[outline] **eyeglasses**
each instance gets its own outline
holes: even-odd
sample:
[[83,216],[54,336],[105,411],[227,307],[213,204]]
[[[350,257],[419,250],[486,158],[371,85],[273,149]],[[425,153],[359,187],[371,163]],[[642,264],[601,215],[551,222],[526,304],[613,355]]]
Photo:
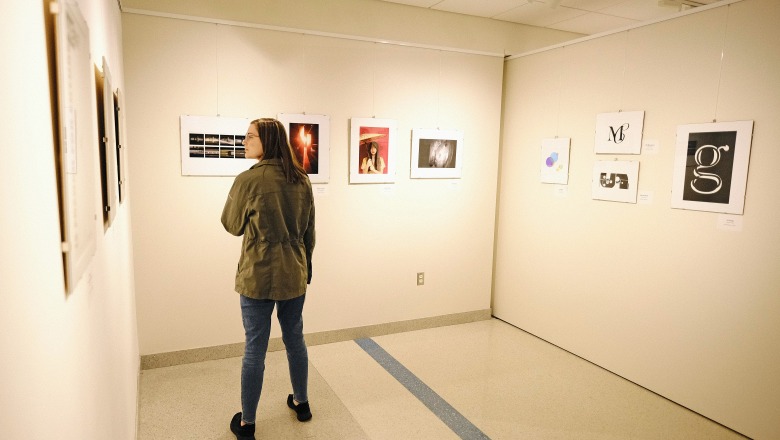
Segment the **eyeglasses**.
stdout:
[[253,137],[259,137],[259,135],[252,133],[246,133],[245,138],[247,140],[251,139]]

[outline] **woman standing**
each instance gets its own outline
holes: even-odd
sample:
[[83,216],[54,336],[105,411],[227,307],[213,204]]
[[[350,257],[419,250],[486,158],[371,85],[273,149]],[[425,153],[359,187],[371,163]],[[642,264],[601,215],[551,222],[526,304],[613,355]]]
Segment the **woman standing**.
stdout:
[[264,364],[269,339],[272,313],[275,306],[286,349],[293,393],[288,396],[287,405],[296,412],[299,422],[312,418],[307,395],[308,369],[308,357],[303,335],[302,313],[307,285],[311,282],[312,272],[311,260],[315,241],[315,212],[311,184],[304,170],[298,163],[288,142],[284,126],[276,119],[264,118],[251,121],[244,142],[246,158],[258,159],[258,163],[236,177],[227,199],[221,218],[222,224],[229,233],[244,237],[235,280],[235,289],[239,294],[246,339],[245,353],[242,361],[241,388],[242,411],[233,416],[230,426],[237,439],[254,439],[256,412],[263,384]]

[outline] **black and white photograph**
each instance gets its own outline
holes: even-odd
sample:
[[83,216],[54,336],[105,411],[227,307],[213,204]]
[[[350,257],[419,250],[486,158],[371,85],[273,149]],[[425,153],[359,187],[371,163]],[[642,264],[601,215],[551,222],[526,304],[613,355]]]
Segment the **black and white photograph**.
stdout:
[[190,145],[204,145],[205,141],[205,135],[202,133],[190,133],[189,136],[189,141]]
[[676,208],[734,214],[743,214],[744,202],[753,126],[753,121],[738,121],[732,122],[678,125],[672,195],[672,207]]
[[463,138],[463,132],[455,130],[421,129],[414,129],[412,133],[411,178],[460,178],[461,174]]
[[191,145],[190,148],[190,152],[189,156],[195,158],[201,158],[205,157],[205,147],[201,145]]
[[636,203],[637,197],[639,166],[639,161],[608,161],[596,161],[594,165],[592,179],[592,199],[628,203]]

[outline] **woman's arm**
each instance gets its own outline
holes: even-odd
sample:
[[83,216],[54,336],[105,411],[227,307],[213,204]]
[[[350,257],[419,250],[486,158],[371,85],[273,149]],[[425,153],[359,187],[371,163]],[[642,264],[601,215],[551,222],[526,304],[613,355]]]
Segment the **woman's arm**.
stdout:
[[385,168],[385,164],[383,158],[380,156],[378,156],[378,160],[379,166],[375,171],[377,174],[381,174],[383,173]]
[[238,236],[243,235],[246,223],[246,205],[240,185],[237,178],[233,184],[222,212],[221,221],[226,231],[233,235]]

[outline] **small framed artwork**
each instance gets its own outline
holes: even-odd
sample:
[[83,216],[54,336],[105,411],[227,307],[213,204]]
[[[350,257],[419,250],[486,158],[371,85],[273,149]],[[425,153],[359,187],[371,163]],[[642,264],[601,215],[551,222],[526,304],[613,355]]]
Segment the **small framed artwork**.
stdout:
[[114,109],[115,105],[112,84],[112,78],[106,58],[102,58],[102,69],[95,68],[95,78],[98,113],[97,123],[98,131],[102,197],[103,205],[103,221],[105,231],[110,227],[116,215],[117,209],[118,190],[116,146],[116,129]]
[[412,133],[411,178],[460,178],[462,165],[463,132],[455,130],[421,129],[414,129]]
[[350,125],[350,183],[393,183],[395,180],[397,121],[389,119],[363,118],[351,118]]
[[644,111],[633,111],[631,112],[601,113],[597,115],[596,126],[595,149],[595,153],[600,154],[640,154],[641,148],[643,127]]
[[323,115],[289,114],[279,114],[278,119],[285,126],[290,144],[296,157],[307,173],[312,183],[327,183],[329,179],[329,153],[330,123],[329,116]]
[[680,125],[677,130],[675,160],[672,193],[672,208],[706,211],[733,214],[743,214],[749,161],[752,139],[753,121],[726,122]]
[[639,161],[596,161],[593,168],[592,187],[592,198],[596,200],[602,200],[629,203],[636,203],[637,199],[637,190],[639,167]]
[[251,119],[245,118],[237,118],[181,115],[180,119],[182,175],[221,176],[235,176],[248,169],[257,161],[245,158],[245,150],[242,144]]
[[546,139],[542,139],[541,152],[540,175],[540,181],[544,183],[561,184],[566,185],[568,182],[570,138],[550,138]]

